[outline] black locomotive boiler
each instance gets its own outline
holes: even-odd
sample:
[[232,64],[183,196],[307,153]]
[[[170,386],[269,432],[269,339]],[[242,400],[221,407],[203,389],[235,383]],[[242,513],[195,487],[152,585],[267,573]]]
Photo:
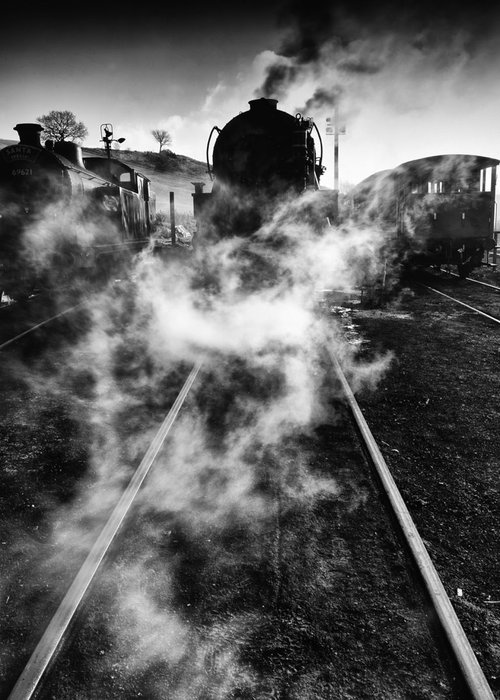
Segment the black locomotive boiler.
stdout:
[[381,171],[362,181],[352,192],[354,218],[365,222],[376,221],[386,230],[396,256],[403,264],[404,269],[415,267],[450,265],[456,266],[459,275],[463,277],[482,263],[485,253],[495,247],[495,198],[498,160],[490,157],[464,154],[444,154],[408,161],[391,170]]
[[14,298],[27,297],[36,287],[55,286],[72,280],[80,272],[92,277],[106,272],[132,257],[137,252],[149,245],[155,213],[155,197],[150,180],[121,161],[109,157],[83,156],[81,147],[71,142],[47,142],[41,146],[41,124],[22,123],[13,128],[19,133],[19,143],[0,149],[0,291]]
[[[195,183],[194,212],[198,230],[207,228],[208,222],[222,235],[251,235],[265,218],[267,213],[277,200],[290,196],[297,196],[307,190],[319,190],[319,180],[324,170],[322,163],[322,145],[318,156],[313,135],[315,129],[321,145],[319,132],[312,119],[304,117],[300,114],[292,115],[277,109],[277,100],[264,98],[249,100],[250,109],[235,116],[221,129],[214,126],[209,136],[206,150],[208,171],[213,181],[212,191],[208,193],[203,192],[204,183]],[[212,137],[216,131],[217,135],[213,148],[211,167],[209,154]]]

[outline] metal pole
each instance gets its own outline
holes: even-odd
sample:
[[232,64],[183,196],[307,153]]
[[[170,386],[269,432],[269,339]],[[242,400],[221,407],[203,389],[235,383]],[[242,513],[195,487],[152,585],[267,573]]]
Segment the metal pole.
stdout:
[[333,135],[334,139],[334,149],[333,153],[334,175],[333,188],[334,204],[337,218],[338,213],[339,199],[339,133],[346,133],[343,128],[340,132],[339,125],[338,107],[334,107],[333,117],[327,117],[326,122],[326,135]]
[[339,137],[337,119],[335,116],[334,137],[334,188],[337,192],[339,189]]
[[335,209],[335,215],[338,221],[339,209],[339,139],[338,116],[338,111],[335,107],[334,114],[334,175]]

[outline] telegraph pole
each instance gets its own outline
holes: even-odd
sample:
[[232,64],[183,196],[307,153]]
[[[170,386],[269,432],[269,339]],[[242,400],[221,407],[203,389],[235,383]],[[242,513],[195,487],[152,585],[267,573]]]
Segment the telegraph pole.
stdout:
[[335,108],[333,116],[326,118],[326,136],[333,135],[334,139],[333,157],[334,173],[334,195],[336,216],[338,214],[339,188],[339,134],[345,134],[345,127],[339,127],[338,113],[338,109]]
[[338,194],[339,188],[339,135],[337,121],[335,118],[334,137],[334,188]]

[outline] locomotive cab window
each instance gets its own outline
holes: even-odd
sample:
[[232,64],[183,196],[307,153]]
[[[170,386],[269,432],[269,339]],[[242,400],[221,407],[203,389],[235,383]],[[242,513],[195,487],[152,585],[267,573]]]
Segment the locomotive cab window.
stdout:
[[134,171],[123,164],[120,163],[115,166],[115,170],[116,176],[120,185],[126,189],[131,190],[135,190],[136,186],[136,180]]

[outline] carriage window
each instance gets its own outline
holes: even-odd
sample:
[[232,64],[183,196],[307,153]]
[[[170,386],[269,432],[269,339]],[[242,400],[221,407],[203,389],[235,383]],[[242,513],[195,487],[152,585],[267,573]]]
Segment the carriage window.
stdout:
[[443,181],[439,181],[435,180],[436,181],[428,181],[427,186],[427,190],[428,194],[440,194],[444,192],[444,185]]
[[121,183],[130,183],[131,181],[131,174],[128,172],[124,172],[120,175],[120,179],[119,177]]
[[480,171],[480,192],[491,192],[492,182],[492,168],[488,167]]

